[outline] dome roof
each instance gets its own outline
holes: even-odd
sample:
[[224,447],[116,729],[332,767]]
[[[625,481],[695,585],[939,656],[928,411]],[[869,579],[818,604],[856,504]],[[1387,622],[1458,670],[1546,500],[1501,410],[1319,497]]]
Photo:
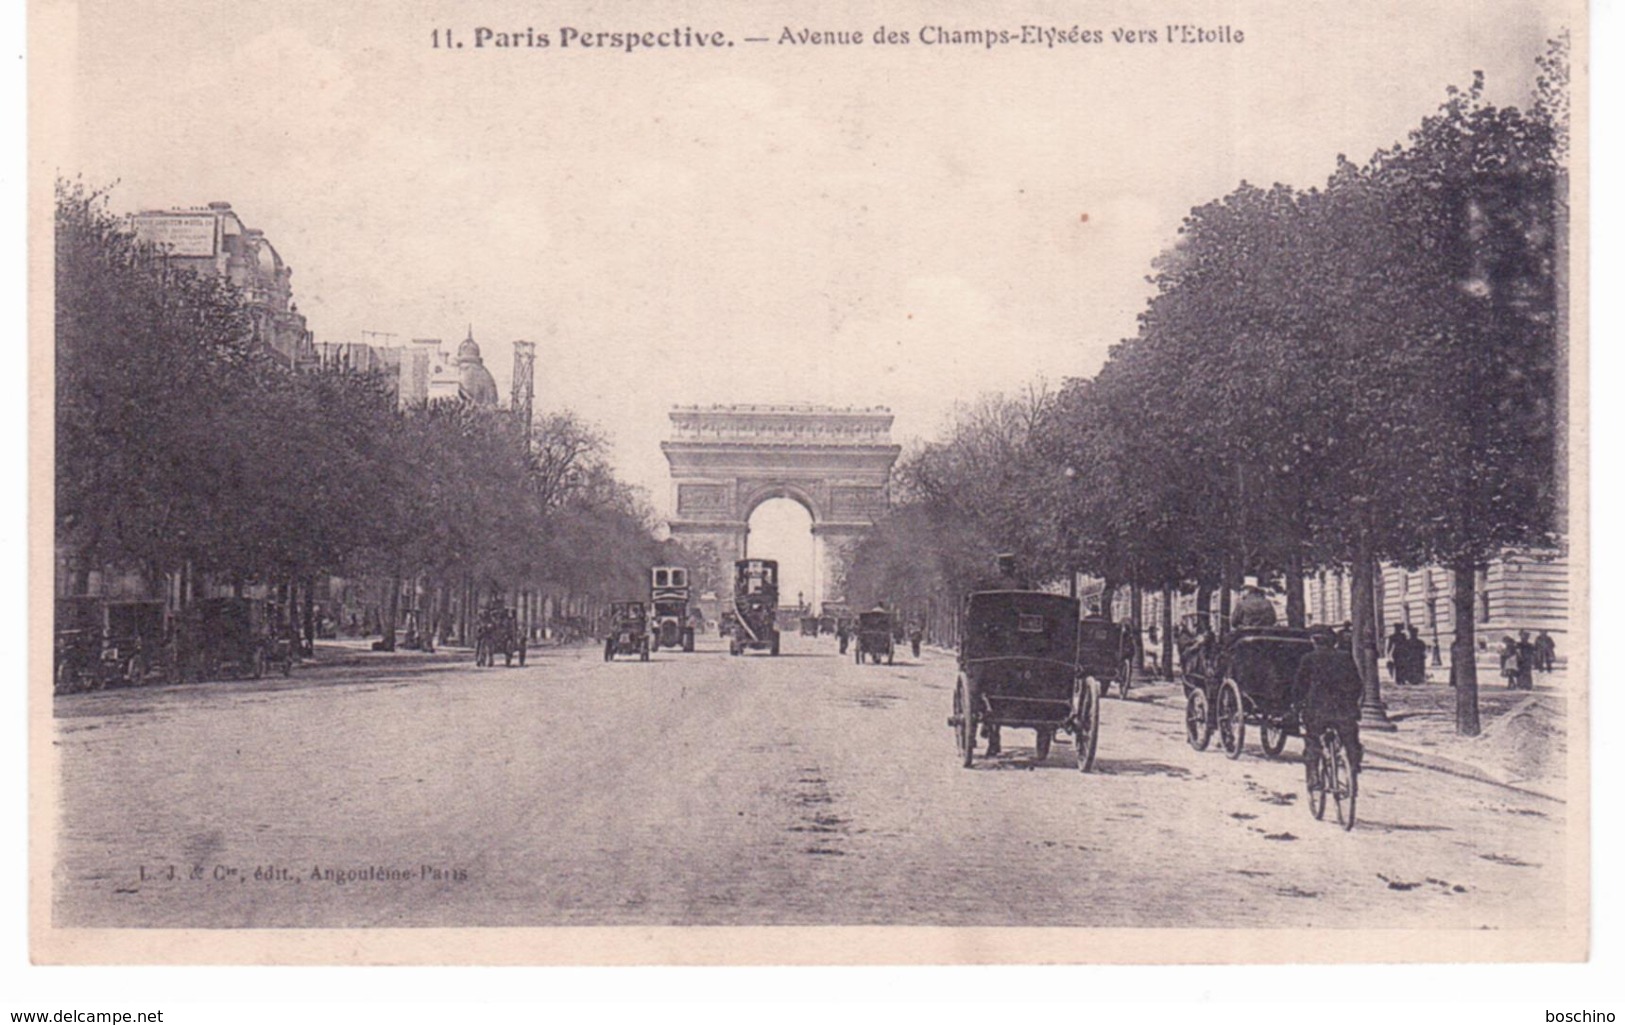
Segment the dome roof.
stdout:
[[459,394],[464,400],[483,408],[496,408],[499,402],[499,396],[495,382],[488,369],[484,366],[479,347],[472,337],[471,325],[468,334],[459,347],[457,360],[459,381]]
[[[489,370],[479,361],[475,347],[476,356],[471,360],[459,359],[459,393],[463,399],[483,408],[496,408],[499,403],[499,395],[496,384]],[[473,345],[471,341],[464,345]]]

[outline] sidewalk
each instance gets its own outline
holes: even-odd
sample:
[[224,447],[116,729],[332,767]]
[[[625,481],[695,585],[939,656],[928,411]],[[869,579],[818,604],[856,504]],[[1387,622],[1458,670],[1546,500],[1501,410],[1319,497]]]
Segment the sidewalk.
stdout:
[[376,664],[380,662],[408,660],[426,662],[472,659],[472,648],[446,647],[428,653],[400,648],[394,651],[374,651],[371,646],[377,638],[343,638],[317,641],[314,647],[314,657],[303,659],[301,664],[306,667],[333,668]]
[[1361,736],[1366,748],[1377,755],[1453,774],[1481,780],[1558,801],[1565,801],[1567,788],[1568,686],[1561,673],[1537,677],[1534,691],[1507,690],[1499,676],[1480,675],[1478,697],[1481,732],[1478,737],[1464,737],[1455,732],[1455,690],[1437,679],[1420,686],[1399,687],[1384,679],[1382,694],[1389,720],[1398,728],[1392,733],[1363,729]]
[[[1384,673],[1382,695],[1394,733],[1363,728],[1360,739],[1368,751],[1380,757],[1512,789],[1519,792],[1564,803],[1567,793],[1568,682],[1563,672],[1537,676],[1534,691],[1507,691],[1499,675],[1479,674],[1480,736],[1463,738],[1455,730],[1455,690],[1448,685],[1444,671],[1432,670],[1427,685],[1398,687]],[[1142,697],[1184,709],[1184,694],[1179,686],[1149,679],[1139,686]]]

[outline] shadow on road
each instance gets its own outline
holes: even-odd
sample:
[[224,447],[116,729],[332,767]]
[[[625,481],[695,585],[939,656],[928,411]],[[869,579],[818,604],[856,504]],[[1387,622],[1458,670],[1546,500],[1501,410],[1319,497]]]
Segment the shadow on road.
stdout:
[[1138,759],[1117,759],[1097,758],[1094,771],[1107,775],[1138,776],[1144,777],[1161,776],[1179,779],[1188,778],[1193,774],[1188,769],[1159,761]]

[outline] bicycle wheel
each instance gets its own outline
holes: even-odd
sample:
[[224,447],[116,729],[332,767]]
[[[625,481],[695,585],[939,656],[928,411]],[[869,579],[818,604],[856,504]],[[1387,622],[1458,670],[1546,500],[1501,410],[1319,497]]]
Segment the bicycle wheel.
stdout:
[[1335,732],[1332,736],[1332,746],[1328,749],[1326,758],[1330,765],[1331,787],[1339,824],[1347,831],[1354,826],[1357,795],[1357,776],[1347,749]]
[[1320,756],[1316,757],[1310,769],[1316,785],[1309,790],[1309,807],[1314,818],[1318,821],[1323,819],[1329,785],[1327,777],[1327,762],[1324,755],[1324,747],[1322,744]]

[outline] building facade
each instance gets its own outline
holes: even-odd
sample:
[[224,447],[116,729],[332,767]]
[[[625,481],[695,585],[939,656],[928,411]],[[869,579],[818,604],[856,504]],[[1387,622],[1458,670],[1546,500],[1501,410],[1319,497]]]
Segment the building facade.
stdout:
[[128,218],[136,237],[163,250],[173,265],[203,275],[214,275],[228,280],[240,290],[250,315],[254,339],[292,369],[312,364],[318,359],[305,319],[292,297],[290,268],[261,230],[247,227],[228,202],[211,202],[207,206],[163,211],[143,211]]

